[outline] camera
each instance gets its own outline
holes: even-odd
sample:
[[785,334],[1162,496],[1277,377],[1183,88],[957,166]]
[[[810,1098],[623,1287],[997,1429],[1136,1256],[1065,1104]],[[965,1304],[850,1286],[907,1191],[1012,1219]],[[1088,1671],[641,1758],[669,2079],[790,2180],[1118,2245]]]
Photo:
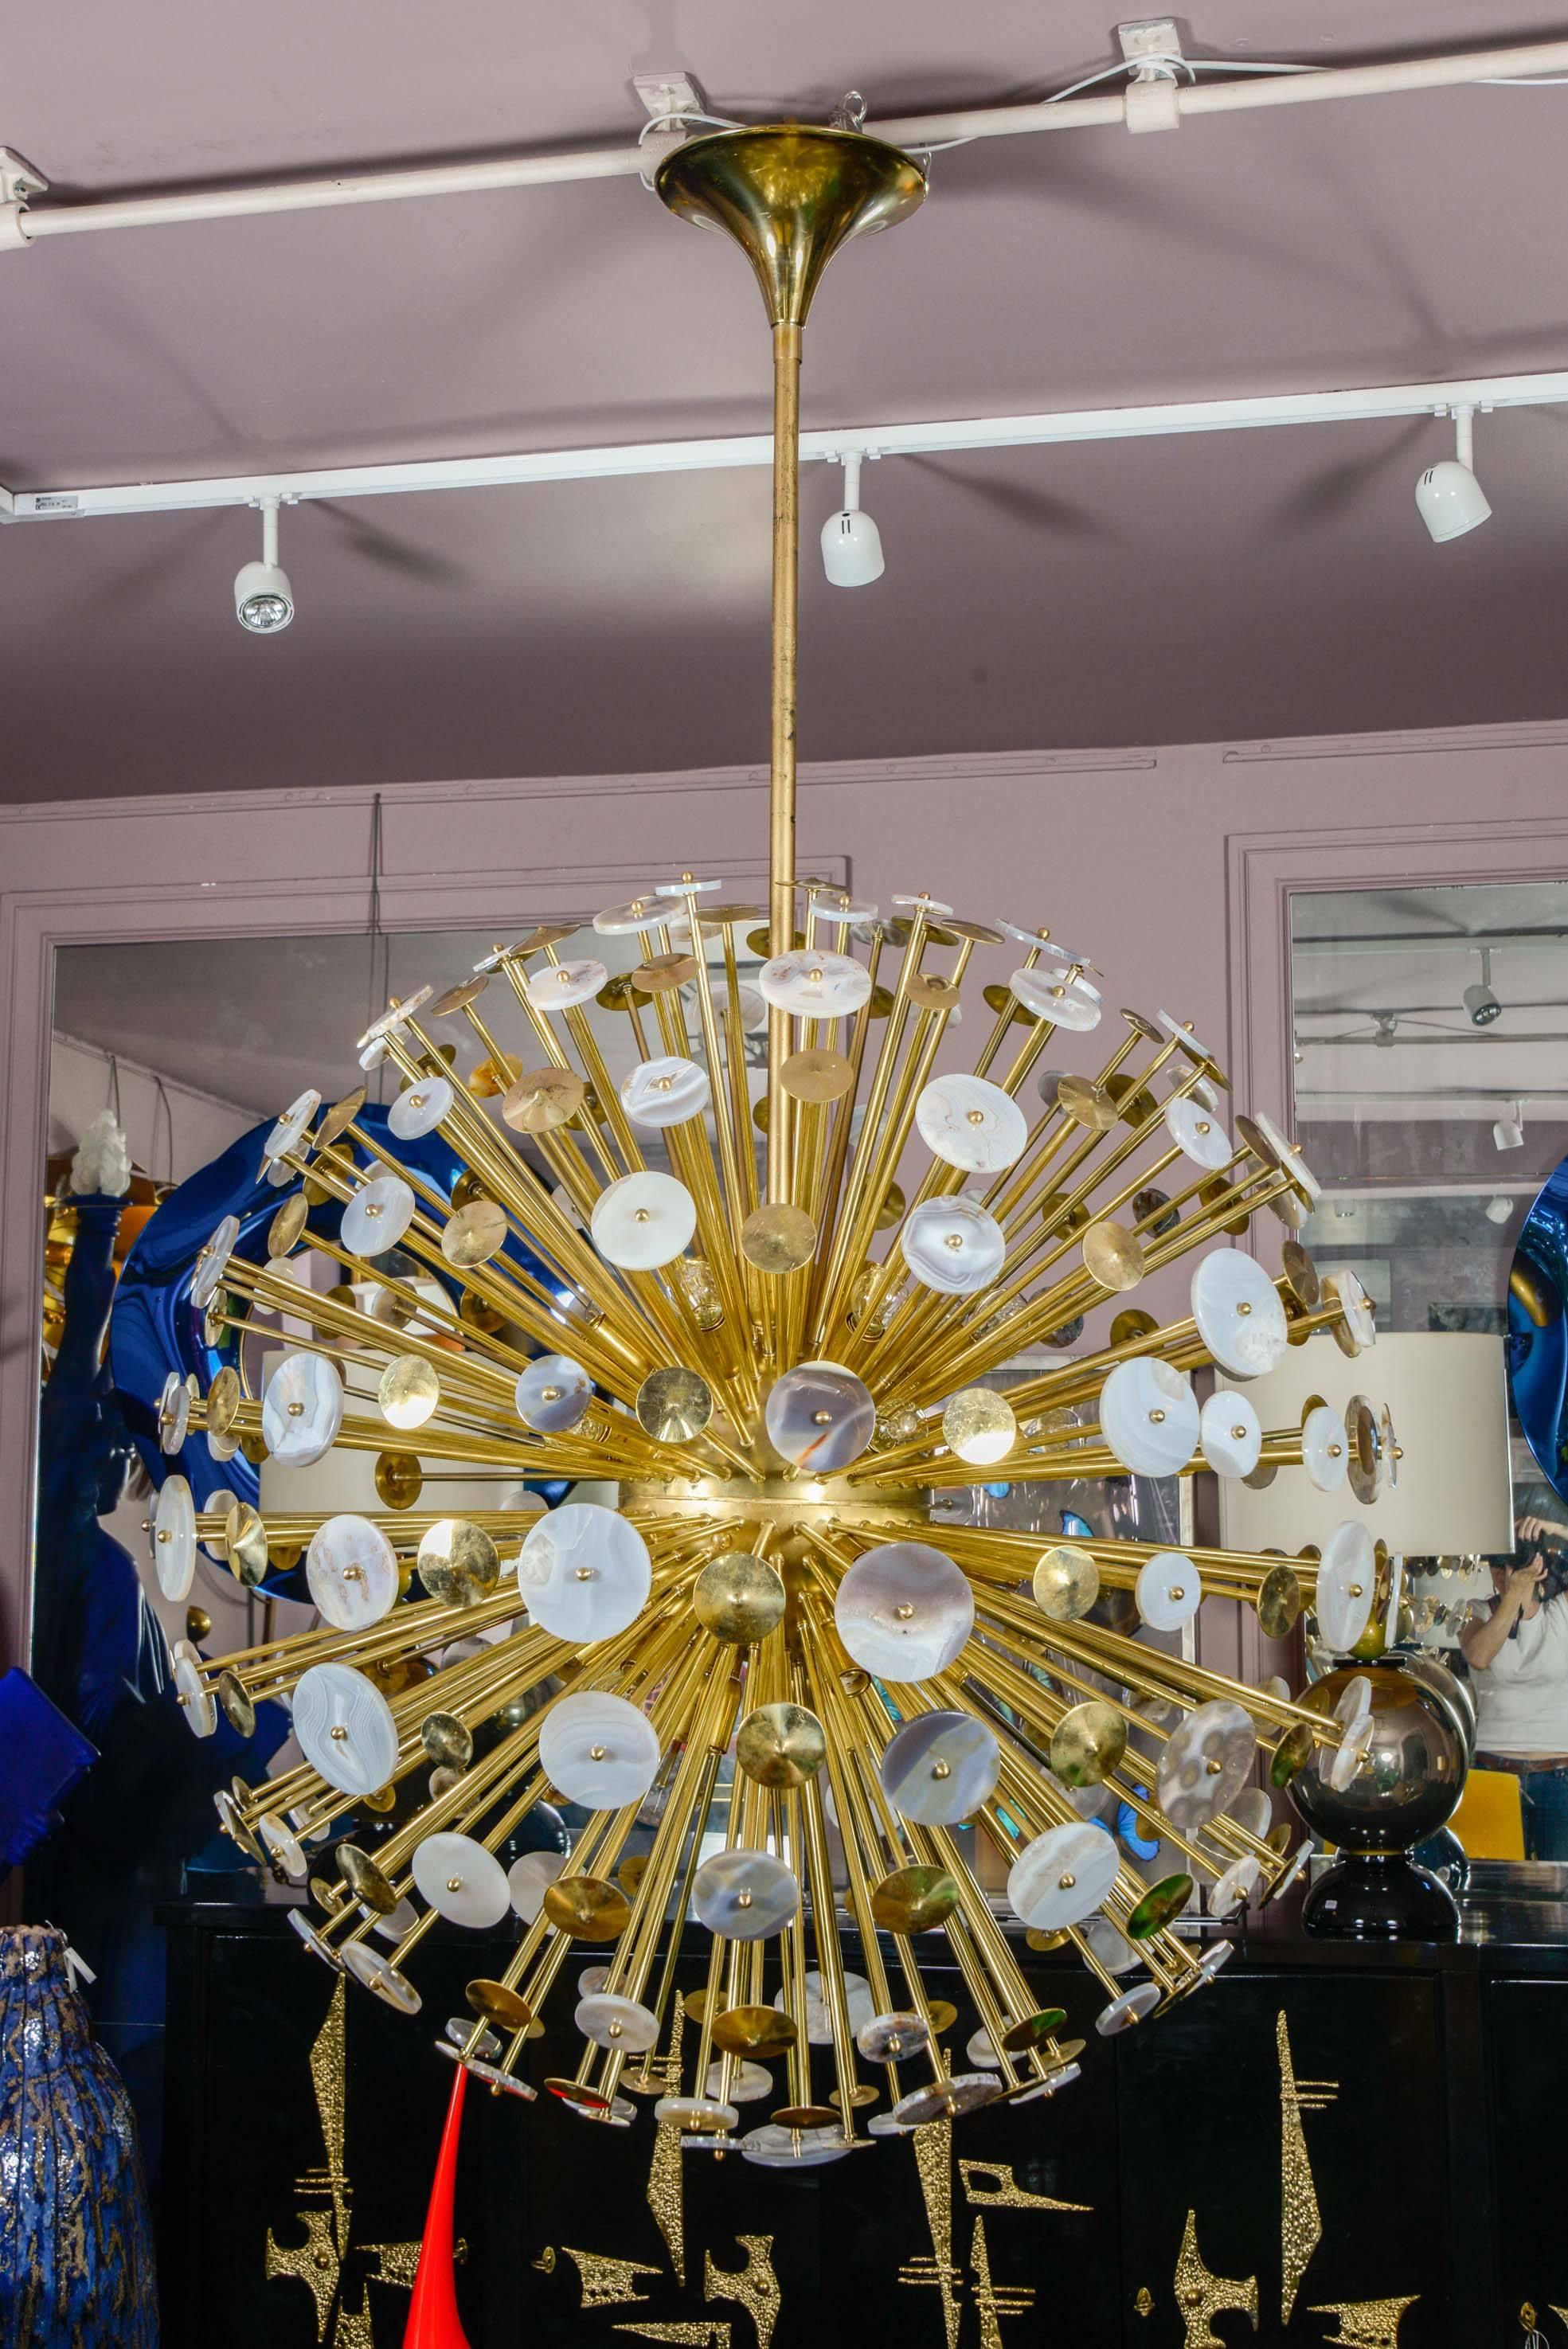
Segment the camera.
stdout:
[[1568,1589],[1568,1547],[1558,1541],[1535,1540],[1522,1542],[1516,1547],[1510,1563],[1515,1568],[1528,1566],[1538,1556],[1542,1560],[1546,1571],[1536,1588],[1542,1607]]

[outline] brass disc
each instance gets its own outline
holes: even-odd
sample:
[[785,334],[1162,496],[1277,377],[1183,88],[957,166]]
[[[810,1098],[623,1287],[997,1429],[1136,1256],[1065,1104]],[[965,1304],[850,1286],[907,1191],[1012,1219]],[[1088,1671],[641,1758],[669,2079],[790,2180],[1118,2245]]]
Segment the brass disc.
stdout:
[[465,1288],[461,1294],[458,1305],[459,1319],[465,1327],[472,1328],[483,1334],[494,1334],[505,1327],[504,1315],[478,1291]]
[[1282,1164],[1278,1153],[1257,1123],[1246,1113],[1237,1113],[1232,1120],[1233,1130],[1237,1137],[1261,1164],[1271,1172],[1282,1172]]
[[1106,1218],[1089,1225],[1080,1244],[1085,1268],[1101,1287],[1111,1291],[1125,1291],[1136,1287],[1144,1276],[1146,1262],[1144,1245],[1131,1230]]
[[452,1185],[449,1204],[453,1214],[472,1205],[477,1200],[489,1196],[479,1174],[470,1167],[459,1174]]
[[932,973],[917,971],[909,975],[906,982],[906,992],[909,999],[923,1010],[950,1012],[959,1004],[961,989],[954,982]]
[[647,1853],[628,1854],[618,1863],[615,1880],[619,1889],[634,1902],[639,1887],[647,1870],[650,1855]]
[[545,922],[538,925],[508,950],[510,957],[524,958],[559,944],[575,936],[577,926],[571,923]]
[[1316,1267],[1307,1250],[1297,1240],[1287,1238],[1282,1243],[1282,1268],[1294,1301],[1304,1312],[1316,1310],[1322,1301],[1322,1284]]
[[951,2002],[942,1998],[927,2001],[927,2011],[932,2038],[940,2038],[953,2028],[958,2019],[958,2008]]
[[1127,1731],[1124,1717],[1110,1706],[1093,1699],[1073,1706],[1059,1722],[1051,1739],[1050,1764],[1053,1771],[1066,1785],[1080,1787],[1101,1784],[1118,1765],[1126,1750]]
[[1113,1348],[1118,1348],[1137,1340],[1153,1335],[1159,1326],[1155,1316],[1140,1309],[1125,1309],[1111,1320],[1108,1341]]
[[738,1764],[753,1781],[772,1787],[795,1787],[815,1775],[826,1757],[826,1745],[824,1726],[814,1713],[792,1702],[783,1701],[754,1708],[741,1723],[734,1750]]
[[1024,1937],[1026,1946],[1033,1951],[1043,1953],[1066,1946],[1072,1938],[1066,1928],[1049,1930],[1031,1928],[1026,1930]]
[[473,1758],[473,1741],[472,1730],[453,1713],[436,1710],[425,1717],[420,1726],[421,1744],[431,1763],[462,1772]]
[[1030,1024],[1032,1017],[1012,994],[1009,988],[999,983],[990,983],[982,990],[982,999],[988,1009],[998,1015],[1008,1013],[1009,1024]]
[[464,1009],[483,994],[490,983],[489,974],[478,972],[451,987],[426,1007],[424,1015],[427,1019],[447,1018]]
[[451,1217],[441,1233],[441,1254],[448,1263],[462,1270],[486,1263],[501,1250],[508,1236],[508,1221],[504,1209],[492,1200],[477,1198]]
[[369,1856],[352,1844],[343,1843],[337,1847],[335,1857],[338,1871],[356,1899],[379,1915],[389,1915],[397,1908],[399,1896],[382,1870]]
[[1298,1829],[1291,1820],[1285,1818],[1271,1827],[1263,1839],[1271,1852],[1282,1858],[1289,1851]]
[[692,1593],[692,1609],[702,1626],[720,1640],[738,1646],[763,1640],[783,1619],[786,1605],[785,1587],[777,1568],[751,1554],[734,1550],[711,1560],[697,1578]]
[[1075,1123],[1095,1133],[1107,1133],[1117,1123],[1117,1104],[1108,1089],[1079,1075],[1067,1073],[1056,1080],[1055,1105]]
[[1072,1234],[1085,1229],[1090,1221],[1089,1209],[1080,1201],[1069,1201],[1067,1195],[1053,1190],[1042,1195],[1037,1206],[1041,1223],[1049,1230],[1063,1230]]
[[747,1261],[756,1268],[770,1275],[785,1275],[811,1262],[817,1242],[816,1225],[805,1209],[786,1204],[764,1204],[748,1215],[741,1229],[741,1249]]
[[[852,2110],[863,2109],[878,2102],[878,2091],[868,2083],[857,2083],[852,2089],[850,2102]],[[836,2088],[829,2092],[828,2103],[834,2107],[836,2117],[842,2110],[842,2097],[839,2090]]]
[[286,1257],[291,1253],[304,1231],[308,1213],[308,1205],[302,1193],[296,1193],[285,1200],[274,1215],[268,1227],[266,1245],[269,1257]]
[[[749,952],[771,959],[773,952],[768,926],[764,926],[748,932],[744,943]],[[803,950],[805,945],[805,930],[797,929],[793,932],[790,951]]]
[[932,1930],[951,1914],[959,1900],[959,1887],[953,1877],[939,1866],[919,1863],[890,1871],[872,1889],[871,1908],[874,1922],[884,1930],[912,1935]]
[[410,1429],[420,1426],[431,1415],[441,1399],[441,1380],[435,1366],[420,1355],[410,1354],[394,1358],[382,1372],[378,1388],[378,1403],[383,1416],[396,1428]]
[[687,2018],[701,2026],[706,2020],[710,1992],[705,1984],[684,1994],[682,2003]]
[[513,2033],[528,2030],[535,2021],[534,2010],[514,1989],[491,1978],[478,1978],[466,1984],[465,1999],[470,2010],[476,2015],[499,2024]]
[[623,972],[612,976],[595,999],[599,1005],[612,1010],[628,1010],[639,1009],[651,999],[643,990],[634,985],[630,972]]
[[1285,1733],[1276,1746],[1271,1762],[1269,1775],[1271,1785],[1278,1788],[1286,1786],[1301,1768],[1310,1760],[1314,1750],[1314,1733],[1308,1723],[1299,1723]]
[[[1201,1206],[1211,1210],[1223,1199],[1233,1186],[1231,1178],[1220,1173],[1201,1185],[1198,1195]],[[1238,1215],[1221,1225],[1219,1228],[1231,1237],[1239,1237],[1249,1231],[1251,1211],[1244,1208]]]
[[587,1875],[557,1878],[545,1891],[544,1910],[553,1926],[575,1938],[595,1942],[615,1941],[625,1930],[632,1913],[627,1899],[611,1882]]
[[774,2125],[784,2127],[809,2131],[840,2125],[840,2112],[830,2106],[808,2105],[788,2106],[775,2109],[771,2116]]
[[315,1146],[318,1152],[339,1140],[362,1110],[366,1096],[366,1088],[358,1086],[333,1105],[322,1118],[315,1136]]
[[208,1432],[223,1437],[233,1429],[242,1399],[242,1391],[237,1371],[232,1366],[225,1365],[216,1371],[206,1397],[206,1424]]
[[1003,934],[991,926],[950,916],[945,918],[943,927],[950,936],[957,940],[976,945],[994,946],[1003,944]]
[[571,1070],[549,1066],[525,1072],[507,1090],[502,1101],[501,1116],[514,1131],[528,1133],[545,1133],[563,1126],[580,1109],[587,1089],[586,1080]]
[[400,1512],[410,1509],[419,1499],[423,1483],[421,1464],[417,1455],[408,1453],[389,1452],[379,1454],[374,1466],[374,1480],[379,1497],[389,1509]]
[[1055,2034],[1066,2019],[1065,2010],[1054,2007],[1040,2011],[1012,2023],[1003,2033],[1001,2043],[1002,2049],[1009,2054],[1022,2053],[1039,2045]]
[[431,1596],[451,1605],[468,1607],[494,1589],[500,1578],[500,1558],[494,1543],[482,1528],[462,1518],[442,1518],[430,1527],[420,1543],[416,1563],[421,1580]]
[[1123,1930],[1128,1940],[1136,1941],[1148,1939],[1185,1909],[1193,1890],[1191,1877],[1177,1872],[1159,1880],[1148,1888],[1131,1910]]
[[902,1187],[896,1182],[889,1184],[878,1205],[874,1221],[874,1230],[879,1232],[892,1229],[902,1222],[906,1210],[906,1197]]
[[700,926],[704,929],[718,929],[734,926],[742,921],[755,922],[765,918],[765,908],[753,904],[730,902],[710,906],[705,900],[696,900]]
[[395,1786],[389,1785],[358,1798],[359,1806],[379,1814],[389,1813],[395,1806],[397,1795]]
[[1159,1105],[1154,1095],[1135,1078],[1124,1072],[1117,1072],[1106,1080],[1106,1091],[1115,1108],[1115,1119],[1132,1125],[1145,1123],[1158,1113]]
[[268,1541],[268,1563],[270,1568],[279,1573],[291,1573],[303,1559],[306,1546],[301,1542]]
[[637,1399],[637,1416],[644,1431],[656,1442],[672,1444],[686,1444],[702,1432],[712,1416],[712,1391],[698,1373],[680,1366],[667,1366],[651,1371],[640,1385]]
[[714,2015],[711,2030],[712,2044],[724,2053],[769,2060],[786,2052],[796,2041],[796,2025],[786,2012],[767,2005],[739,2004]]
[[237,1581],[247,1588],[257,1588],[268,1571],[269,1560],[265,1526],[258,1512],[250,1504],[235,1503],[224,1515],[224,1542],[229,1568]]
[[844,1054],[821,1049],[801,1050],[790,1055],[783,1063],[779,1079],[784,1092],[798,1102],[821,1103],[836,1100],[849,1092],[855,1081],[854,1063]]
[[350,1896],[347,1885],[343,1883],[332,1883],[323,1878],[313,1875],[308,1878],[308,1891],[318,1906],[330,1914],[336,1912]]
[[1282,1566],[1272,1569],[1265,1576],[1258,1592],[1256,1609],[1260,1628],[1270,1639],[1283,1639],[1292,1630],[1302,1610],[1303,1594],[1299,1579],[1291,1568]]
[[653,957],[638,967],[630,975],[633,986],[649,996],[673,991],[696,977],[700,966],[691,954],[671,953]]
[[240,1680],[232,1671],[225,1670],[219,1676],[216,1685],[217,1698],[227,1720],[241,1737],[248,1739],[254,1734],[256,1721],[254,1703]]

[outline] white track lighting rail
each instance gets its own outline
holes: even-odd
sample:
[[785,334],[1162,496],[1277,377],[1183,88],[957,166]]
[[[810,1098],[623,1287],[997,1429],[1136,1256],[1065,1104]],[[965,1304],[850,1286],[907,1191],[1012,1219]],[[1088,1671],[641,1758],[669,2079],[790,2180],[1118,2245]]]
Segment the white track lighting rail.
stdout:
[[[1137,131],[1168,129],[1200,116],[1487,83],[1511,83],[1568,74],[1568,41],[1559,40],[1354,67],[1261,67],[1247,60],[1183,58],[1183,66],[1221,78],[1200,82],[1159,75],[1159,62],[1133,58],[1090,81],[1099,82],[1124,69],[1133,78],[1122,88],[1009,106],[979,108],[866,121],[866,129],[916,152],[982,140],[1111,126]],[[665,136],[652,141],[443,165],[349,173],[247,186],[40,205],[49,181],[24,159],[0,148],[0,249],[18,249],[55,237],[294,212],[645,174],[675,140]]]
[[[802,460],[841,462],[852,456],[888,458],[1272,428],[1342,424],[1541,406],[1568,406],[1568,370],[1511,376],[1120,408],[876,425],[802,434]],[[766,466],[772,462],[772,435],[755,435],[338,467],[291,472],[0,492],[0,521],[30,522],[286,503]]]

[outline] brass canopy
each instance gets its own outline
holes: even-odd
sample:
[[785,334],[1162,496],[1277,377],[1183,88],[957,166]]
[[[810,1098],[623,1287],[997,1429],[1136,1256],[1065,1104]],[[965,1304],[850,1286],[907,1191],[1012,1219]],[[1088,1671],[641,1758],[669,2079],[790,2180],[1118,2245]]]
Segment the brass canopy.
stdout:
[[679,217],[722,232],[740,244],[753,265],[773,326],[804,325],[821,274],[834,254],[853,237],[894,224],[918,207],[927,189],[924,175],[909,155],[865,133],[796,124],[724,130],[688,141],[667,157],[655,174],[656,191]]

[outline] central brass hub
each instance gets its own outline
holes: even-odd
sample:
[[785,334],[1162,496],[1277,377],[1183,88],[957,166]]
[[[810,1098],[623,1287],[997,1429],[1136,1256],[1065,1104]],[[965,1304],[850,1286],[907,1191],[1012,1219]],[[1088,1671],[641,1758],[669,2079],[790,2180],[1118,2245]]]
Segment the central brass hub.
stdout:
[[665,1483],[624,1483],[620,1487],[621,1506],[628,1509],[773,1526],[889,1524],[929,1516],[929,1490],[913,1486],[870,1499],[842,1478],[765,1476],[753,1480],[727,1481],[715,1477],[676,1478]]

